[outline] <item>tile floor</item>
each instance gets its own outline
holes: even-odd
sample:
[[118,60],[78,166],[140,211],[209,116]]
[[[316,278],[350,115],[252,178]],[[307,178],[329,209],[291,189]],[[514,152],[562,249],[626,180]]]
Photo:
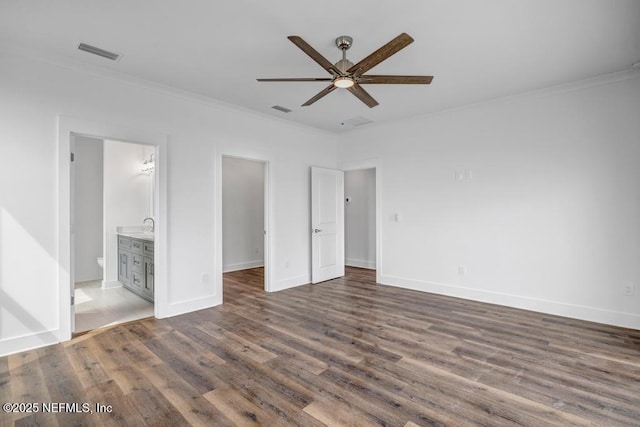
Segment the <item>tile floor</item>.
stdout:
[[122,287],[107,289],[101,289],[101,281],[88,281],[75,284],[75,333],[82,332],[106,326],[152,316],[154,315],[154,305]]

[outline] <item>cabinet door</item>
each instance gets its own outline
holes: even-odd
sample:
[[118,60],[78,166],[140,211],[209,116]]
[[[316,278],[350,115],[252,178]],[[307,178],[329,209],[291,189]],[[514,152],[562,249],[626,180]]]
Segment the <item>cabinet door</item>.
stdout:
[[142,292],[143,288],[144,280],[144,276],[141,274],[136,272],[132,272],[131,277],[131,288],[137,292],[138,293]]
[[118,279],[119,282],[126,285],[130,283],[131,272],[130,259],[130,254],[127,252],[120,251],[119,254]]
[[131,266],[132,272],[142,273],[144,272],[143,257],[140,255],[135,253],[131,253]]
[[143,291],[146,296],[152,300],[153,300],[154,296],[154,263],[152,258],[144,257],[144,265],[145,277]]

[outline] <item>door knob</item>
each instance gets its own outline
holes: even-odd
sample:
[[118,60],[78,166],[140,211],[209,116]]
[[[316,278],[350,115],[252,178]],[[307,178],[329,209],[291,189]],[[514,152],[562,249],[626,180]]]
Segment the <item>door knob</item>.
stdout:
[[316,233],[322,232],[322,230],[320,229],[313,229],[313,232]]

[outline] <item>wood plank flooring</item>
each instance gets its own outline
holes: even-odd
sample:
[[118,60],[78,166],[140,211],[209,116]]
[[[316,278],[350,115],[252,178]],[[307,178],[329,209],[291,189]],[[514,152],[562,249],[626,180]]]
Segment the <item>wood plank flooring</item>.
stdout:
[[[87,333],[66,343],[0,358],[0,402],[37,403],[52,402],[89,403],[94,413],[42,413],[4,413],[0,413],[0,425],[133,425],[216,425],[299,425],[303,426],[346,425],[424,426],[429,425],[623,426],[640,425],[640,331],[631,330],[379,285],[375,285],[375,272],[348,267],[347,277],[270,294],[262,292],[262,268],[225,274],[224,305],[164,320],[145,319]],[[95,412],[97,403],[112,406],[112,412]]]

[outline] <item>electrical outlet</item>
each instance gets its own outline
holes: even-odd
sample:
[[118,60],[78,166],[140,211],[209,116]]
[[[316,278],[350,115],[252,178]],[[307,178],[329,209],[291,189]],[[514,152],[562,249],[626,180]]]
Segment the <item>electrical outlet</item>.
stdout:
[[208,284],[210,278],[208,273],[203,273],[201,276],[201,283],[204,284]]
[[466,268],[463,266],[458,266],[458,275],[462,276],[465,275],[466,271]]
[[625,283],[623,286],[623,294],[626,296],[633,296],[635,293],[635,285],[632,283]]

